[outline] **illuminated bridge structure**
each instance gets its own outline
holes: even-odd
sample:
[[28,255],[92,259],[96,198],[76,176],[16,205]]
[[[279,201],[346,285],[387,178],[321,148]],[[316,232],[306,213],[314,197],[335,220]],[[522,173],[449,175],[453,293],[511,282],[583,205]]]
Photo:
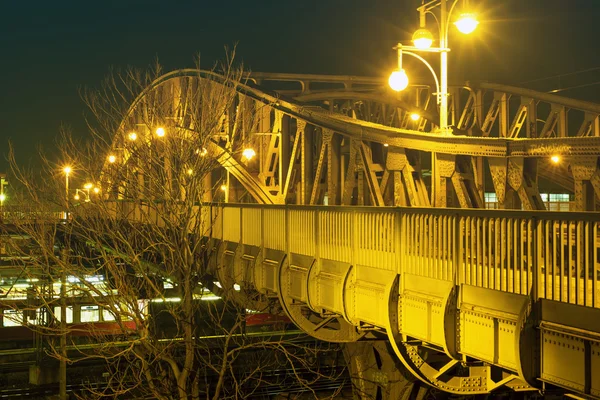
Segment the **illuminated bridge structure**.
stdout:
[[[205,179],[212,189],[197,212],[210,228],[205,234],[218,251],[210,267],[224,286],[240,285],[243,293],[255,293],[254,300],[279,302],[284,311],[301,329],[322,340],[347,343],[359,350],[351,359],[351,368],[365,394],[378,389],[389,398],[399,396],[395,384],[408,384],[407,375],[441,390],[457,394],[479,394],[500,390],[529,391],[552,385],[577,395],[600,397],[600,262],[599,213],[594,211],[600,202],[600,105],[518,88],[489,84],[459,86],[450,89],[449,107],[452,134],[439,134],[433,90],[427,85],[414,85],[399,96],[388,92],[379,78],[252,73],[247,84],[236,85],[237,101],[223,113],[219,130],[202,143],[201,153],[216,160],[221,167]],[[134,173],[141,160],[128,151],[126,135],[131,126],[151,134],[153,127],[137,109],[152,102],[163,109],[165,129],[196,131],[187,116],[195,89],[223,84],[223,79],[209,72],[182,69],[161,77],[135,101],[113,143],[113,152],[119,152],[118,215],[135,221],[143,212],[142,190],[131,189],[144,180]],[[568,212],[551,212],[541,193],[550,185],[571,195]],[[244,159],[236,141],[255,148],[256,158]],[[485,209],[484,193],[494,193],[498,210]],[[106,162],[106,175],[118,167]],[[371,342],[376,351],[364,350]],[[386,338],[388,344],[370,340]],[[198,84],[209,79],[210,86]]]

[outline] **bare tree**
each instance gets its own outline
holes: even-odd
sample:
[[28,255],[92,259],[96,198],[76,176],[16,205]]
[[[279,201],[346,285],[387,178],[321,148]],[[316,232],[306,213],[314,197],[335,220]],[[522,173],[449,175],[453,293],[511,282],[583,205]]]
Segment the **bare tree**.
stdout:
[[[37,321],[33,329],[49,337],[63,339],[51,341],[47,352],[64,363],[95,359],[105,364],[109,374],[105,385],[89,387],[84,397],[191,398],[248,398],[269,387],[279,392],[290,386],[310,391],[317,397],[318,382],[328,382],[333,396],[342,391],[344,372],[338,368],[339,347],[317,342],[298,332],[247,333],[247,310],[278,313],[277,303],[251,295],[249,290],[215,282],[214,272],[219,244],[212,236],[214,216],[208,203],[223,199],[229,181],[222,164],[243,162],[240,153],[262,104],[239,93],[238,86],[243,84],[244,74],[231,53],[215,70],[173,79],[178,73],[163,75],[159,65],[144,73],[131,69],[113,72],[100,89],[83,93],[92,115],[88,140],[81,142],[65,131],[58,142],[61,164],[42,154],[43,167],[38,176],[19,167],[11,157],[14,174],[22,186],[22,201],[41,211],[61,209],[67,219],[61,223],[23,223],[20,230],[36,244],[37,254],[29,260],[25,273],[37,283],[28,288],[30,303],[22,304]],[[66,324],[71,311],[79,315],[78,324]],[[72,344],[78,344],[76,353],[65,350]],[[275,369],[287,369],[285,375],[271,373]],[[63,168],[68,165],[72,170],[65,175]],[[83,311],[81,305],[93,307]]]

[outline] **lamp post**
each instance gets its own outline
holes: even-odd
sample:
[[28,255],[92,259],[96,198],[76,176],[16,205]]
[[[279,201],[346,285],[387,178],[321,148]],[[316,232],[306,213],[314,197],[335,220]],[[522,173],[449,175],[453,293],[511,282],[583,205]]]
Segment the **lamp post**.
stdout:
[[[448,43],[449,27],[453,13],[459,1],[463,3],[463,10],[458,20],[454,23],[460,32],[468,34],[474,31],[478,24],[475,14],[467,11],[469,6],[468,0],[433,0],[424,3],[418,8],[420,19],[420,27],[413,35],[413,46],[404,46],[399,43],[395,48],[398,53],[398,68],[390,74],[389,83],[391,88],[396,91],[404,90],[408,85],[408,76],[402,66],[402,54],[410,55],[418,59],[425,64],[432,73],[436,83],[437,95],[437,103],[439,107],[439,133],[444,135],[452,133],[448,123],[448,54],[450,50]],[[416,54],[417,52],[440,53],[440,67],[439,80],[432,66],[422,57]],[[439,33],[439,47],[431,47],[435,38],[426,27],[426,18],[428,14],[432,14],[438,23]],[[437,185],[437,178],[435,169],[436,155],[432,152],[432,205],[435,205],[435,193]],[[439,13],[434,12],[439,8]]]
[[3,208],[3,204],[6,199],[6,196],[4,192],[4,188],[8,183],[6,180],[6,175],[2,174],[0,174],[0,222],[3,218],[3,213],[4,209]]
[[70,166],[66,166],[63,168],[63,172],[65,175],[65,198],[68,204],[69,198],[69,194],[68,196],[69,190],[69,178],[71,171],[72,173],[72,169]]
[[65,199],[66,203],[65,220],[68,220],[68,216],[69,196],[69,178],[71,171],[72,173],[72,168],[69,166],[65,166],[62,171],[65,175]]

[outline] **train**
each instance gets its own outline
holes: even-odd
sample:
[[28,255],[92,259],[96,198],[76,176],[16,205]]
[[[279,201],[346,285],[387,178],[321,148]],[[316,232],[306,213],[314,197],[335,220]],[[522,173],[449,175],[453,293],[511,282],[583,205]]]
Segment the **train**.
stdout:
[[[199,336],[212,337],[222,335],[234,329],[240,334],[262,332],[273,332],[288,331],[297,329],[287,316],[268,313],[234,309],[228,304],[220,299],[208,301],[197,300],[195,334]],[[120,315],[116,317],[110,311],[95,304],[70,302],[66,309],[68,340],[71,344],[80,344],[107,341],[120,341],[137,337],[137,323]],[[0,350],[34,347],[40,339],[60,332],[60,305],[54,308],[53,313],[36,310],[21,310],[9,307],[0,303]],[[137,300],[140,313],[148,323],[144,323],[147,328],[151,329],[158,339],[175,339],[178,335],[177,325],[167,299],[159,300]],[[49,322],[48,314],[57,316],[56,320]]]

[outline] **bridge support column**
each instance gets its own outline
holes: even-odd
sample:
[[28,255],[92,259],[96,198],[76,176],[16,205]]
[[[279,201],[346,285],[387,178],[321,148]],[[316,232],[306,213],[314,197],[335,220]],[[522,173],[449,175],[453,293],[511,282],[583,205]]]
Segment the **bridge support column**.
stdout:
[[596,196],[600,197],[600,172],[597,167],[598,157],[584,157],[570,160],[571,170],[574,178],[575,206],[575,211],[596,211]]
[[[371,399],[402,400],[414,398],[413,392],[418,391],[421,385],[411,373],[399,362],[387,341],[362,341],[344,344],[344,356],[346,360],[352,381],[354,398],[359,399]],[[422,389],[429,390],[424,385]]]

